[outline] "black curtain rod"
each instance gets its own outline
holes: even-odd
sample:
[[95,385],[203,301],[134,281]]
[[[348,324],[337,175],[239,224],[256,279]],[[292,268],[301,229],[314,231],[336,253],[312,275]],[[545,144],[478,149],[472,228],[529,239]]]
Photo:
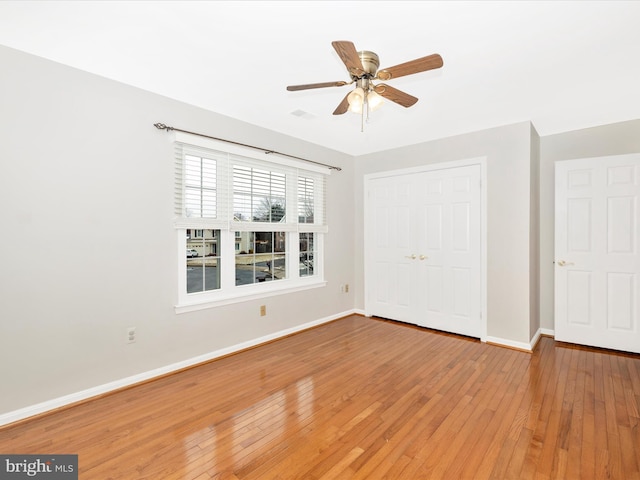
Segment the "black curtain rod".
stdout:
[[267,149],[237,142],[219,138],[203,134],[180,129],[169,126],[162,123],[155,123],[154,126],[160,130],[177,131],[194,135],[224,142],[254,149],[263,151],[266,154],[276,154],[314,164],[326,167],[334,170],[341,171],[341,168],[302,158]]

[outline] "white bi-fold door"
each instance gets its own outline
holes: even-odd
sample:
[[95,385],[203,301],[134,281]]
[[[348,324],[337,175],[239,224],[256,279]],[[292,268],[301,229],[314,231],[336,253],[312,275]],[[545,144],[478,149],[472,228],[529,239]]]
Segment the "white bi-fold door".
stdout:
[[365,188],[366,213],[365,218],[365,310],[367,314],[406,322],[426,327],[480,338],[484,334],[481,313],[482,309],[481,242],[481,164],[453,167],[384,176],[374,176],[366,179]]
[[561,341],[640,353],[640,331],[638,305],[640,298],[640,209],[640,154],[561,161],[556,163],[555,275],[555,339]]

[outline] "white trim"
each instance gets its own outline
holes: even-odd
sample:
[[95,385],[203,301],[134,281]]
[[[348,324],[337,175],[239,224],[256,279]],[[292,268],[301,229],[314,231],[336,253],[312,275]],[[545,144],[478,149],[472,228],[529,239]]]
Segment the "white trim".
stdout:
[[541,329],[539,328],[536,332],[533,337],[530,341],[530,350],[533,351],[533,350],[537,344],[541,336]]
[[[197,298],[199,294],[191,294],[191,297],[178,305],[174,306],[176,314],[185,313],[215,307],[275,296],[276,295],[287,294],[326,286],[327,282],[319,278],[317,280],[313,277],[305,277],[314,280],[307,282],[299,279],[296,283],[285,286],[280,284],[288,280],[280,280],[273,282],[246,285],[237,287],[235,293],[225,296],[218,294],[213,297],[207,292],[201,292],[208,297],[204,299]],[[246,293],[248,289],[256,289],[255,293]],[[213,291],[215,295],[218,291]]]
[[480,190],[481,200],[481,223],[480,227],[481,231],[481,294],[482,336],[485,337],[488,335],[488,315],[487,311],[488,297],[488,214],[488,173],[487,158],[483,157],[474,160],[480,164],[481,168],[481,186]]
[[329,175],[333,171],[330,168],[315,164],[279,156],[277,153],[269,153],[267,157],[267,152],[258,153],[258,150],[226,142],[205,138],[200,136],[177,131],[173,131],[174,137],[174,142],[182,143],[208,149],[242,156],[261,161],[265,161],[302,170],[311,171]]
[[554,329],[540,328],[541,335],[555,337],[555,331]]
[[349,310],[300,325],[247,341],[169,365],[77,392],[6,413],[0,415],[0,425],[5,425],[85,400],[146,381],[190,367],[213,360],[234,353],[314,327],[355,313],[355,310]]
[[531,343],[521,342],[511,340],[497,337],[488,336],[482,341],[489,343],[507,347],[513,348],[527,352],[532,352],[533,348]]
[[370,179],[398,176],[429,171],[446,169],[462,167],[480,164],[486,170],[486,161],[487,157],[483,156],[484,157],[476,157],[467,159],[427,164],[414,167],[386,171],[367,174],[363,175],[366,182]]

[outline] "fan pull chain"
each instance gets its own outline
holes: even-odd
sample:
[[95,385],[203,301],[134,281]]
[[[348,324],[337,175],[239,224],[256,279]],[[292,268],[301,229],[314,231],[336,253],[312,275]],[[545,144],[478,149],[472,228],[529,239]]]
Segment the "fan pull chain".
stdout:
[[366,108],[366,122],[369,123],[369,112],[370,114],[368,97],[369,93],[369,89],[365,90],[364,95],[363,103],[361,111],[361,133],[365,132],[364,131],[364,114]]
[[365,95],[363,100],[363,104],[361,110],[361,133],[365,132],[364,131],[364,111],[368,104],[367,99],[367,95],[365,91]]

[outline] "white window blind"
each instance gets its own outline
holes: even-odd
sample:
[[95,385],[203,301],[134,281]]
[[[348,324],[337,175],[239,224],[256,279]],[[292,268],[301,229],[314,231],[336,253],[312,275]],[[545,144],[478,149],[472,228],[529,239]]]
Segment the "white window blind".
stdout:
[[286,222],[286,174],[240,164],[233,164],[233,191],[234,221],[246,221],[276,223]]
[[176,225],[181,227],[206,225],[212,227],[244,231],[265,231],[274,229],[264,224],[278,223],[282,231],[326,231],[324,190],[326,175],[320,173],[235,155],[220,151],[206,149],[176,142],[175,166],[175,203]]
[[184,191],[185,213],[185,217],[208,218],[217,218],[217,179],[216,160],[211,158],[186,154],[184,157]]
[[298,222],[303,224],[310,223],[314,223],[315,212],[314,208],[315,200],[314,196],[315,182],[313,178],[306,177],[301,175],[298,179],[297,193],[298,197]]

